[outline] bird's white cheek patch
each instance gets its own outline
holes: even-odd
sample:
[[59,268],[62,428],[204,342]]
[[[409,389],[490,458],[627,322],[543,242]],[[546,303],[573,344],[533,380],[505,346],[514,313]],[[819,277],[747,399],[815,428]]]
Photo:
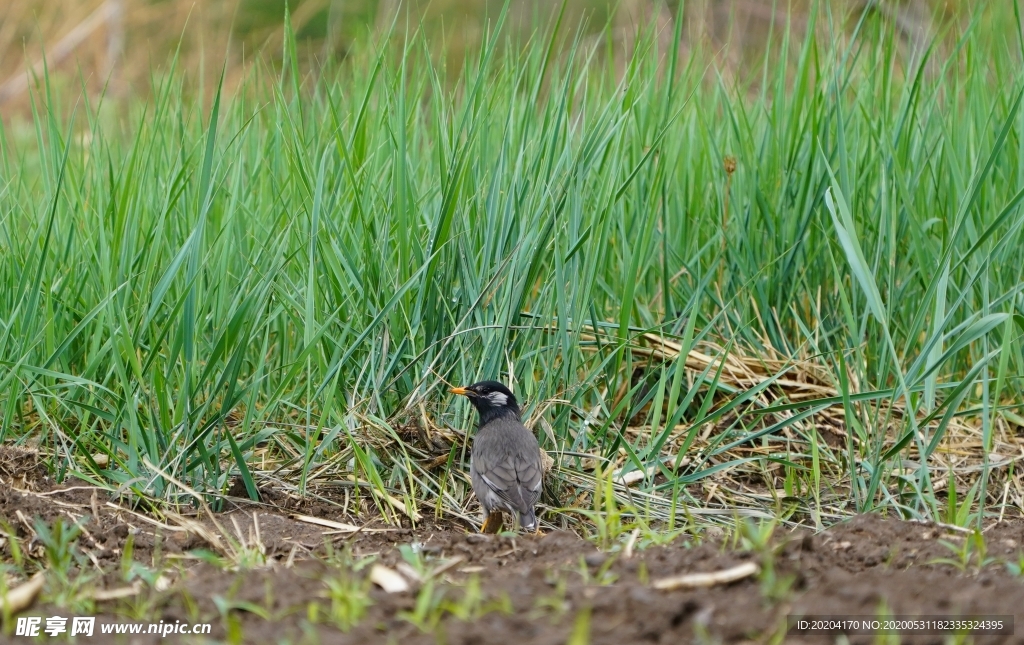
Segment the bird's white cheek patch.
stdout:
[[492,404],[497,407],[504,407],[507,403],[507,396],[500,392],[491,392],[487,397]]

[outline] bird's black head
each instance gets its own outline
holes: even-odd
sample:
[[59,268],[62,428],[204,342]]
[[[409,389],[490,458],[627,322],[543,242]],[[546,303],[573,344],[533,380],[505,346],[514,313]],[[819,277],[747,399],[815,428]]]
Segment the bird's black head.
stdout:
[[499,382],[488,379],[465,387],[458,387],[451,389],[452,393],[462,395],[467,397],[479,413],[481,426],[496,418],[510,414],[519,419],[520,412],[516,398],[508,388]]

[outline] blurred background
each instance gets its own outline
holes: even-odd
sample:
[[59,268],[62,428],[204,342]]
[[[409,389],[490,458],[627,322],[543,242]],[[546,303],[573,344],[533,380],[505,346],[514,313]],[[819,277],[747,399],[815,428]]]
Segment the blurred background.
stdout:
[[[119,97],[144,95],[175,52],[179,52],[179,67],[202,88],[215,82],[227,55],[227,87],[237,83],[254,61],[271,66],[281,64],[286,0],[0,0],[0,116],[24,114],[31,109],[29,86],[45,70],[60,83],[79,85],[91,96]],[[398,32],[420,28],[429,33],[433,56],[444,54],[450,72],[480,41],[486,25],[497,17],[505,0],[292,0],[287,3],[299,47],[300,69],[313,73],[326,64],[349,56],[394,25]],[[740,72],[749,61],[755,68],[764,54],[766,41],[788,24],[795,31],[805,30],[812,14],[811,0],[689,0],[683,8],[682,51],[695,46],[708,47],[725,73]],[[657,25],[660,39],[672,39],[680,0],[566,0],[565,26],[612,48],[631,37],[638,25]],[[973,10],[971,3],[936,0],[842,0],[818,5],[819,12],[858,16],[865,7],[878,13],[911,45],[920,44]],[[526,40],[538,25],[547,24],[558,11],[559,3],[533,0],[510,0],[509,32]]]

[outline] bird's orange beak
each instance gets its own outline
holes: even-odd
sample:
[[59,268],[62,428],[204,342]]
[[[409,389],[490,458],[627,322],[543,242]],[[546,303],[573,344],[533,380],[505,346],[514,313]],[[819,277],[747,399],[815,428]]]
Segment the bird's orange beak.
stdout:
[[472,391],[464,387],[455,387],[450,389],[450,392],[457,395],[470,396],[472,395]]

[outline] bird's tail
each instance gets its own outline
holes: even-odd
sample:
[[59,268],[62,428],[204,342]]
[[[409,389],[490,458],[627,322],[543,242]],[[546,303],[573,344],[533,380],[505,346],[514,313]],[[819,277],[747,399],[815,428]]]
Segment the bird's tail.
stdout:
[[520,514],[520,524],[523,529],[529,531],[535,531],[537,527],[537,521],[534,508],[530,508],[530,509]]

